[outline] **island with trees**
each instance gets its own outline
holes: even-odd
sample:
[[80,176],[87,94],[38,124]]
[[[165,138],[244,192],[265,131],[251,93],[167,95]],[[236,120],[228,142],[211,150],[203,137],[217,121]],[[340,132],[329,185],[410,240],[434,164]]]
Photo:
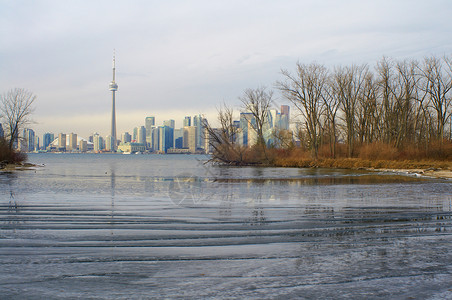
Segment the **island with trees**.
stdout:
[[237,142],[238,129],[234,121],[234,109],[225,104],[218,111],[219,128],[213,128],[206,124],[213,153],[212,161],[230,165],[256,165],[294,167],[372,168],[379,169],[416,169],[420,172],[436,170],[452,170],[451,118],[452,110],[452,56],[439,57],[425,57],[421,62],[414,60],[397,61],[384,57],[371,68],[367,65],[352,65],[330,68],[318,63],[305,64],[298,62],[294,72],[282,69],[280,78],[273,87],[281,93],[282,98],[295,108],[294,115],[298,117],[294,131],[274,130],[272,143],[266,142],[262,129],[268,117],[268,110],[273,101],[273,92],[262,87],[246,90],[241,98],[242,110],[252,114],[254,120],[250,123],[256,134],[255,144],[244,146]]

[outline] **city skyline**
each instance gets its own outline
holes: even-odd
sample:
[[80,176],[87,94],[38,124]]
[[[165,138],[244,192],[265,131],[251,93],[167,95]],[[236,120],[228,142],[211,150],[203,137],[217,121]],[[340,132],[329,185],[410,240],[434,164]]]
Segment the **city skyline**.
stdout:
[[[425,56],[451,54],[452,44],[447,38],[452,30],[452,24],[448,21],[452,3],[447,1],[330,1],[230,1],[226,2],[194,1],[187,2],[179,1],[161,2],[135,1],[129,4],[117,1],[75,2],[45,1],[38,0],[26,4],[12,1],[0,1],[0,19],[2,23],[2,43],[0,47],[0,91],[5,92],[11,88],[22,87],[32,91],[37,97],[33,128],[41,135],[57,128],[64,132],[76,131],[85,136],[93,129],[106,136],[110,129],[111,110],[106,109],[112,97],[106,91],[106,84],[110,79],[111,51],[115,48],[120,68],[116,74],[122,89],[117,92],[116,111],[117,131],[121,133],[149,115],[159,116],[162,120],[173,118],[178,123],[186,115],[204,115],[214,123],[218,108],[224,101],[235,107],[241,106],[238,99],[246,88],[265,86],[272,89],[281,69],[294,70],[297,61],[308,63],[315,61],[329,66],[366,63],[373,66],[383,55],[398,60],[408,58],[421,59]],[[285,104],[277,97],[278,104]]]
[[[135,147],[144,147],[135,151],[166,153],[170,150],[184,149],[187,151],[171,153],[194,153],[200,150],[209,152],[210,145],[205,136],[206,132],[204,126],[210,122],[200,114],[192,116],[185,116],[182,122],[182,126],[177,129],[175,119],[164,120],[160,125],[155,123],[155,116],[149,116],[144,119],[143,125],[138,125],[131,130],[122,132],[115,140],[111,135],[104,136],[94,131],[87,136],[81,136],[74,132],[45,132],[41,137],[31,128],[24,128],[19,146],[22,151],[29,152],[44,150],[54,151],[85,152],[89,151],[100,152],[116,152],[117,148],[121,152],[125,152],[132,142]],[[292,132],[290,125],[290,105],[281,105],[280,110],[271,107],[267,110],[265,139],[267,143],[274,145],[273,129],[280,129]],[[239,129],[236,142],[245,146],[252,146],[255,142],[255,129],[252,125],[254,117],[251,112],[241,112],[233,124]]]

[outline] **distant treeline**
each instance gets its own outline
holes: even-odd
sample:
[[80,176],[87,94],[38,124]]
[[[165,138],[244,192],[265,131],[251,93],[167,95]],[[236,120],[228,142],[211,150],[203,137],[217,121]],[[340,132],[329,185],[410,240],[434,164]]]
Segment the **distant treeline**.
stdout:
[[[290,102],[295,109],[291,116],[296,116],[298,120],[295,133],[301,142],[301,148],[309,152],[314,159],[321,155],[335,158],[337,156],[357,157],[360,150],[374,144],[385,145],[399,152],[408,149],[420,149],[428,154],[430,147],[436,148],[450,141],[450,127],[452,108],[452,56],[437,57],[431,56],[420,61],[414,60],[395,60],[384,57],[373,66],[361,65],[340,66],[329,68],[317,63],[305,64],[297,62],[295,72],[281,70],[282,79],[276,82],[275,88],[281,92],[284,99]],[[223,118],[221,133],[224,137],[216,139],[218,149],[238,148],[229,137],[231,129],[223,124],[226,110],[220,111],[220,119]],[[256,100],[266,102],[270,94],[264,93],[263,98]],[[282,139],[291,135],[275,132]],[[245,108],[249,107],[247,99],[241,98]],[[266,145],[262,145],[262,151],[266,151]],[[290,143],[279,143],[279,145],[290,145]]]

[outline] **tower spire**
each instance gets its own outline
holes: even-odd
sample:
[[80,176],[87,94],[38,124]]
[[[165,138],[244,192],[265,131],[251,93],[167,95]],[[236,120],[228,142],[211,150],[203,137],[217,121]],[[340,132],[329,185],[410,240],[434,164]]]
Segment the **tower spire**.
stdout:
[[114,49],[113,58],[113,79],[110,83],[109,86],[109,90],[112,91],[112,109],[111,130],[111,134],[112,144],[111,148],[112,151],[116,151],[117,145],[116,130],[116,126],[115,105],[115,92],[117,91],[118,87],[118,86],[115,81],[115,51]]

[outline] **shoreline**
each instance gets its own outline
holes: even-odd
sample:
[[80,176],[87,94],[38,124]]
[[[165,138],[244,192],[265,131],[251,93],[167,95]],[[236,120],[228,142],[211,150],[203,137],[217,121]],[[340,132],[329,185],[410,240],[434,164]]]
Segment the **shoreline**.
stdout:
[[452,170],[435,169],[433,168],[424,170],[422,169],[380,169],[368,168],[370,169],[365,169],[370,171],[394,173],[405,175],[407,176],[426,177],[451,180],[452,178]]
[[[451,180],[452,178],[452,169],[448,168],[433,167],[428,165],[448,164],[448,162],[423,162],[410,162],[413,166],[418,164],[428,168],[415,167],[411,168],[399,168],[383,167],[381,168],[369,166],[367,161],[358,161],[355,159],[348,159],[347,161],[353,160],[355,163],[351,166],[338,163],[341,160],[327,159],[328,160],[312,161],[303,161],[301,164],[299,163],[288,165],[283,165],[276,163],[267,166],[261,165],[242,165],[245,166],[280,167],[287,168],[308,168],[312,169],[319,168],[345,169],[358,170],[365,170],[379,172],[394,173],[407,176],[426,177]],[[35,170],[43,165],[41,165],[25,162],[26,163],[8,164],[0,166],[0,172],[20,171]],[[382,164],[378,161],[375,161],[374,164]]]

